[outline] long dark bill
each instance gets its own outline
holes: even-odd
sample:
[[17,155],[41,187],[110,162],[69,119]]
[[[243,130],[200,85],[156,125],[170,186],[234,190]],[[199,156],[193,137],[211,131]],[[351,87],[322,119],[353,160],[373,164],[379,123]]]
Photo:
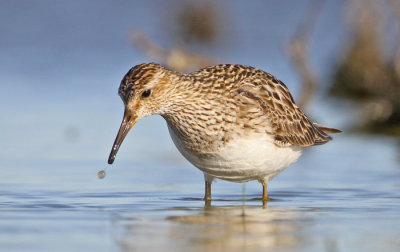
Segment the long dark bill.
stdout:
[[124,116],[118,133],[115,140],[111,151],[109,156],[108,163],[108,164],[112,164],[114,161],[117,153],[124,139],[137,120],[136,116],[132,115],[127,109],[125,109]]

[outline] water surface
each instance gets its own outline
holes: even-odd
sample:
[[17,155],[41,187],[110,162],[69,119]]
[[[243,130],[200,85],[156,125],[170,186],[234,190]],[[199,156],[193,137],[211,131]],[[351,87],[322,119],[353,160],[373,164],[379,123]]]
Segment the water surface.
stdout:
[[[324,147],[307,151],[299,161],[272,181],[269,188],[271,200],[265,205],[259,200],[262,186],[255,182],[240,184],[218,181],[213,184],[213,200],[209,206],[202,201],[204,187],[201,173],[179,158],[164,161],[122,162],[107,168],[107,177],[100,181],[96,175],[100,165],[95,162],[55,162],[44,165],[40,163],[9,165],[9,169],[2,174],[0,212],[0,245],[8,251],[57,251],[85,250],[108,251],[112,250],[131,251],[233,251],[257,251],[269,249],[280,251],[374,251],[380,249],[397,252],[400,245],[400,170],[396,158],[396,143],[389,139],[342,136]],[[14,183],[19,174],[24,174],[27,183]]]

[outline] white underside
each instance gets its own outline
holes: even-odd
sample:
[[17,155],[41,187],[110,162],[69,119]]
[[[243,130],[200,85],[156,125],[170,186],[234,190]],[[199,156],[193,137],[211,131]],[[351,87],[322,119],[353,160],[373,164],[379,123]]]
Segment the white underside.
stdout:
[[170,128],[170,134],[176,146],[183,156],[195,166],[205,173],[207,179],[217,178],[235,182],[244,182],[252,180],[258,180],[261,182],[267,182],[279,173],[285,169],[297,160],[301,154],[301,148],[296,146],[280,147],[275,145],[272,137],[266,134],[254,134],[231,141],[222,149],[217,153],[202,153],[202,155],[188,151],[180,139],[175,136],[174,132]]

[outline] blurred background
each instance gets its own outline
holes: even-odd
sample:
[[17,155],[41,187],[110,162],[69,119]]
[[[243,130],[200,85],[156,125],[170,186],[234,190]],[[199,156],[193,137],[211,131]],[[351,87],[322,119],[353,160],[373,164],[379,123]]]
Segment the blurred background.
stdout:
[[[289,208],[308,208],[307,201],[322,206],[335,202],[344,208],[344,200],[350,200],[353,207],[340,213],[350,219],[355,212],[364,216],[355,225],[387,231],[379,234],[360,231],[352,232],[354,239],[348,238],[349,226],[337,224],[337,219],[331,217],[329,225],[309,230],[300,221],[309,218],[320,224],[318,217],[294,211],[295,217],[284,219],[284,231],[270,233],[269,240],[244,231],[240,239],[250,240],[254,246],[240,245],[247,250],[266,248],[283,248],[293,249],[338,251],[361,246],[362,241],[372,236],[377,237],[372,247],[390,250],[400,246],[397,211],[399,206],[400,172],[400,0],[358,0],[228,1],[160,0],[150,1],[108,0],[88,1],[17,0],[0,2],[0,143],[0,212],[0,248],[8,251],[23,249],[51,250],[62,245],[56,238],[63,235],[72,241],[64,249],[131,250],[149,247],[145,233],[136,230],[137,223],[132,224],[133,215],[147,220],[151,225],[139,224],[147,232],[172,215],[176,216],[159,232],[149,234],[160,239],[153,244],[174,251],[196,245],[200,252],[205,249],[236,250],[231,235],[225,244],[193,239],[202,229],[191,229],[180,237],[187,243],[169,243],[171,233],[182,231],[180,224],[197,226],[205,220],[181,219],[182,215],[202,216],[203,175],[181,157],[170,139],[165,122],[158,116],[146,118],[137,123],[124,142],[113,166],[107,168],[107,177],[101,181],[96,178],[97,171],[104,168],[123,115],[123,105],[117,93],[122,76],[134,65],[152,61],[181,72],[195,71],[205,66],[222,63],[244,64],[259,68],[274,75],[288,86],[296,101],[310,117],[324,125],[342,129],[344,133],[334,136],[334,141],[321,147],[308,149],[301,160],[275,179],[270,186],[271,194],[280,200],[273,202],[267,219],[273,221]],[[219,181],[212,189],[221,207],[242,204],[242,185]],[[190,205],[198,212],[157,212],[159,206],[172,208]],[[254,198],[261,192],[260,185],[254,181],[245,187],[248,197]],[[320,238],[310,241],[303,237],[286,235],[297,233],[295,223],[305,230],[304,236],[315,235]],[[389,219],[385,220],[370,215],[371,208]],[[82,229],[91,234],[83,240]],[[321,230],[332,230],[325,236],[320,234]],[[336,209],[326,215],[337,216]],[[331,195],[331,201],[326,202],[325,195]],[[219,212],[213,212],[221,222]]]

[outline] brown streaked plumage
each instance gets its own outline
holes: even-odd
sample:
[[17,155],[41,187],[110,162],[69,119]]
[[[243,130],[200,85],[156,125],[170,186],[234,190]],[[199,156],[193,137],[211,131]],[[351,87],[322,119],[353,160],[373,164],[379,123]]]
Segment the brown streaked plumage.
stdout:
[[301,147],[323,144],[331,140],[327,133],[336,133],[341,131],[314,123],[297,107],[287,87],[273,76],[261,70],[248,66],[228,64],[208,67],[189,74],[183,74],[171,71],[155,63],[145,63],[134,67],[124,76],[119,89],[119,93],[125,105],[124,118],[109,157],[109,164],[113,163],[119,147],[129,130],[137,120],[149,115],[158,114],[164,117],[167,122],[172,139],[179,150],[191,163],[204,172],[206,183],[206,199],[211,199],[211,181],[215,178],[238,182],[243,182],[256,179],[264,185],[263,199],[267,200],[266,187],[269,180],[296,160],[300,155]]

